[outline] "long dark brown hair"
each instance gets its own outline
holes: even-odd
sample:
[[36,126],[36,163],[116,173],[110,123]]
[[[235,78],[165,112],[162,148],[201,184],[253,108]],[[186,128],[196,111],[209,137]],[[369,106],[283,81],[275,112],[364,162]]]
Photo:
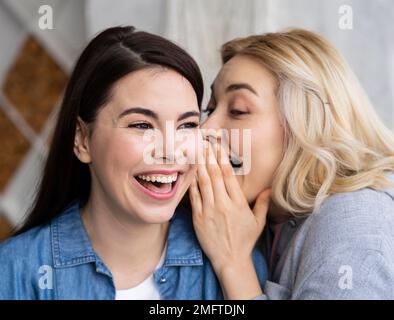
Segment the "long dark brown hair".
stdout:
[[136,31],[134,27],[116,27],[105,30],[93,39],[82,53],[74,69],[65,92],[49,153],[35,199],[21,227],[17,230],[16,235],[35,227],[47,223],[53,218],[61,213],[72,201],[85,199],[89,197],[91,181],[90,173],[87,165],[80,162],[73,152],[74,140],[78,116],[86,123],[92,123],[101,107],[105,105],[110,97],[112,87],[119,79],[132,72],[153,66],[161,66],[169,68],[184,76],[190,83],[195,91],[200,109],[203,96],[203,80],[198,66],[191,56],[184,50],[170,41],[159,36],[140,31]]

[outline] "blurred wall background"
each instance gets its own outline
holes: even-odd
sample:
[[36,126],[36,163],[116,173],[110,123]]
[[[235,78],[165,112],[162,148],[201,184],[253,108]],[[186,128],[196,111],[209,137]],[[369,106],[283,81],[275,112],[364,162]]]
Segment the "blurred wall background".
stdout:
[[[6,237],[11,227],[20,222],[30,205],[39,179],[43,161],[47,153],[59,103],[72,68],[79,54],[91,37],[104,28],[117,25],[129,25],[170,38],[188,50],[196,59],[203,71],[207,96],[209,92],[209,87],[220,66],[219,49],[222,43],[235,37],[258,33],[281,30],[288,27],[303,27],[323,34],[339,48],[358,76],[380,115],[390,128],[394,129],[394,3],[390,0],[252,0],[136,0],[0,0],[0,135],[1,141],[0,164],[0,240]],[[54,28],[50,30],[39,29],[39,7],[47,4],[52,8]],[[340,29],[339,21],[344,14],[343,5],[351,9],[353,17],[353,29]]]

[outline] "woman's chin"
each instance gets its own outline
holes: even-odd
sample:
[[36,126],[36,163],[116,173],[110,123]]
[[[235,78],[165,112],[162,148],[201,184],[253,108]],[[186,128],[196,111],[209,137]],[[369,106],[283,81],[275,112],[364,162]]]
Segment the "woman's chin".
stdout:
[[170,221],[174,214],[178,203],[174,203],[164,203],[160,205],[155,205],[147,203],[139,206],[138,209],[134,210],[136,216],[141,222],[149,224],[153,223],[154,224],[166,223],[166,222]]
[[175,211],[175,207],[174,210],[172,210],[164,209],[159,212],[146,212],[142,215],[140,217],[145,223],[150,224],[161,224],[169,222],[173,216]]

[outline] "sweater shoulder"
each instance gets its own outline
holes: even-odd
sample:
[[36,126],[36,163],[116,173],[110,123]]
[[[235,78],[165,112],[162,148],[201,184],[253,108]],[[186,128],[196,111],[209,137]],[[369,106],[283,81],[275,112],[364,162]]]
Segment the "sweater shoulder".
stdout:
[[382,251],[385,244],[390,243],[394,243],[394,236],[392,232],[394,228],[394,199],[392,190],[376,190],[365,188],[356,191],[336,194],[326,199],[320,207],[312,213],[305,223],[306,229],[305,245],[309,244],[314,247],[317,247],[326,254],[330,251],[336,252],[357,249]]

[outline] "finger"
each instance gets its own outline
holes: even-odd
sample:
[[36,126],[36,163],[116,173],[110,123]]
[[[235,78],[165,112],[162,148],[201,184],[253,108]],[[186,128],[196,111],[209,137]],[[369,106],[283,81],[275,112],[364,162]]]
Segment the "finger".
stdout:
[[266,222],[266,218],[268,210],[272,192],[271,189],[267,189],[262,192],[259,195],[256,200],[253,210],[254,215],[260,226],[264,227]]
[[212,184],[215,203],[222,201],[228,201],[229,199],[225,185],[223,179],[221,170],[216,159],[214,147],[213,148],[214,143],[209,143],[208,150],[208,155],[206,163],[208,173],[210,177]]
[[189,188],[189,196],[191,203],[192,207],[192,211],[193,215],[198,214],[202,214],[202,201],[200,191],[199,191],[197,182],[196,177],[193,177],[191,184]]
[[203,207],[214,203],[214,198],[212,186],[210,178],[208,173],[206,167],[205,163],[207,155],[207,144],[204,140],[203,162],[198,164],[197,167],[197,178],[198,188],[199,188],[202,200],[202,205]]
[[219,166],[221,170],[225,186],[228,194],[230,198],[234,200],[238,200],[243,197],[243,193],[241,188],[236,177],[234,170],[229,160],[228,146],[224,145],[223,141],[220,138],[219,143]]

